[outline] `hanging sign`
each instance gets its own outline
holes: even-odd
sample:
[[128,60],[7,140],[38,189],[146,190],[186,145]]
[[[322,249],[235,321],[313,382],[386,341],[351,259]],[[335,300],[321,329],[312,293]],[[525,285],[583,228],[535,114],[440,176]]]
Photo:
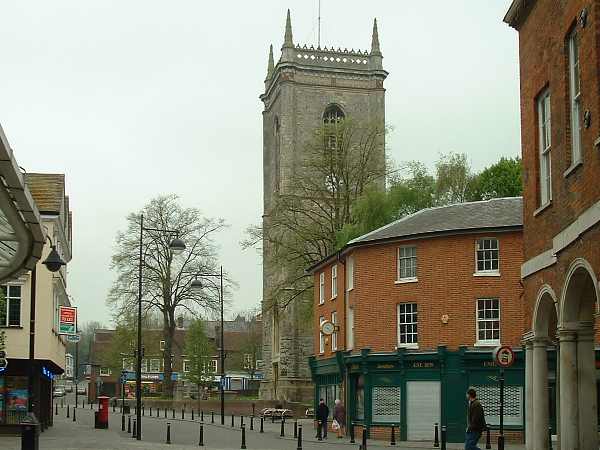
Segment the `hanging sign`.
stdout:
[[510,367],[513,364],[515,359],[515,355],[511,347],[507,346],[500,346],[495,349],[494,354],[494,360],[499,367],[504,368]]
[[75,307],[59,306],[59,334],[64,335],[75,335],[77,330],[77,308]]
[[68,334],[66,338],[68,342],[77,343],[79,342],[81,338],[79,334]]

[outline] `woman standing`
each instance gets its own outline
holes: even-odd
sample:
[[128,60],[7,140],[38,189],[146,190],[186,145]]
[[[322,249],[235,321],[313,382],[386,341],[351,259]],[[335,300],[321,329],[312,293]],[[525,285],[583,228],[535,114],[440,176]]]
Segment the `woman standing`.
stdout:
[[343,405],[339,399],[335,400],[334,412],[333,416],[338,425],[337,430],[337,437],[341,439],[344,435],[345,421],[345,409]]

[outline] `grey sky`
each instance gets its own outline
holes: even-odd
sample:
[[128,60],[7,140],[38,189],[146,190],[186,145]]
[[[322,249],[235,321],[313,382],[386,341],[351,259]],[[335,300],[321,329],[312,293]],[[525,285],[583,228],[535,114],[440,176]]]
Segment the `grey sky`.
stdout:
[[[223,264],[240,285],[233,298],[234,308],[244,309],[258,303],[261,297],[261,265],[256,251],[240,251],[239,242],[247,225],[259,222],[262,212],[262,133],[260,95],[266,73],[268,46],[272,42],[278,59],[283,38],[286,8],[291,8],[295,43],[317,44],[317,0],[202,1],[108,0],[3,1],[0,7],[0,120],[20,164],[30,172],[65,172],[74,216],[74,258],[69,268],[69,289],[80,308],[80,320],[110,320],[105,298],[114,275],[108,269],[116,231],[125,227],[125,216],[161,193],[178,193],[184,205],[199,207],[206,215],[222,217],[232,226],[218,236]],[[431,166],[441,151],[466,152],[477,170],[503,156],[520,154],[517,33],[501,22],[510,0],[442,0],[423,2],[400,0],[322,0],[322,45],[369,49],[373,17],[377,17],[385,68],[391,73],[387,80],[386,121],[395,128],[387,143],[395,161],[419,159]]]

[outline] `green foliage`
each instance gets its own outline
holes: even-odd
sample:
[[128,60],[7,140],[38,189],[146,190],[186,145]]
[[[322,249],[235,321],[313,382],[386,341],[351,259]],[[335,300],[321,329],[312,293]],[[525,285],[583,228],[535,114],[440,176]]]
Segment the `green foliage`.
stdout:
[[207,386],[212,382],[214,374],[211,370],[211,366],[210,361],[215,353],[215,349],[213,344],[206,335],[203,322],[200,320],[194,320],[188,330],[184,346],[184,351],[189,362],[188,366],[189,370],[185,375],[188,380],[199,387],[203,386]]
[[476,176],[473,183],[473,191],[472,200],[485,200],[493,198],[509,197],[513,197],[522,195],[523,186],[522,185],[522,163],[521,158],[517,157],[513,158],[506,158],[502,157],[498,162],[488,167]]

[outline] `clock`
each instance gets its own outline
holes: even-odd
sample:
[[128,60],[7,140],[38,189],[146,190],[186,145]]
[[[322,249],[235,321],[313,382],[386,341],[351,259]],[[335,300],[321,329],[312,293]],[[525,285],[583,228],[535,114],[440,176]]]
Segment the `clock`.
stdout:
[[335,326],[333,323],[329,321],[326,321],[321,324],[321,331],[326,335],[330,335],[334,333],[335,331]]

